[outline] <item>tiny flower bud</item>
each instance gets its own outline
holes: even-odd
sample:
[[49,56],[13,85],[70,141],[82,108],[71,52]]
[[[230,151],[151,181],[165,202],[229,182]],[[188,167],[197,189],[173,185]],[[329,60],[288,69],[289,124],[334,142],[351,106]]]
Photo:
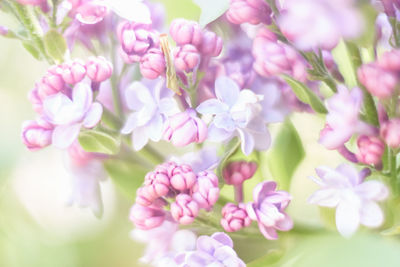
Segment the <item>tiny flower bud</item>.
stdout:
[[76,12],[75,18],[80,22],[84,24],[94,24],[98,23],[104,19],[108,12],[108,8],[103,4],[99,1],[86,1],[82,3],[77,7]]
[[193,222],[195,218],[198,214],[199,209],[198,205],[189,195],[185,194],[178,194],[175,202],[171,204],[171,214],[172,216],[178,223],[183,224],[189,224]]
[[223,177],[226,183],[232,185],[238,185],[242,184],[245,180],[249,179],[253,176],[257,169],[257,163],[253,162],[239,161],[235,161],[237,162],[232,162],[227,165],[223,170]]
[[167,171],[163,168],[157,167],[155,171],[147,173],[145,177],[144,185],[146,186],[146,191],[150,199],[156,199],[156,198],[165,196],[168,194],[170,185],[170,178]]
[[361,162],[365,164],[379,164],[381,161],[382,156],[384,152],[385,146],[383,142],[379,137],[362,135],[358,138],[357,143],[359,149],[359,153],[356,155],[358,160]]
[[51,95],[56,94],[61,91],[65,88],[65,84],[61,76],[61,70],[62,69],[57,66],[52,66],[48,71],[36,85],[38,97],[43,101],[46,97]]
[[185,72],[193,72],[193,71],[198,65],[200,61],[200,56],[195,46],[188,44],[187,44],[180,47],[176,47],[173,52],[174,60],[174,62],[176,69]]
[[213,172],[209,171],[203,171],[197,174],[197,180],[193,187],[192,192],[192,196],[194,200],[198,203],[199,207],[208,210],[210,210],[217,201],[219,196],[218,178]]
[[38,150],[47,146],[51,144],[53,128],[52,126],[42,119],[38,119],[37,121],[27,121],[23,124],[22,129],[22,140],[23,142],[29,150]]
[[382,54],[378,60],[378,65],[384,69],[388,71],[396,72],[400,72],[400,50],[396,49],[396,50],[387,51]]
[[166,66],[164,55],[160,49],[156,48],[151,48],[153,49],[149,49],[147,53],[140,59],[140,69],[141,73],[145,78],[150,79],[155,79],[160,76],[165,74]]
[[373,63],[363,65],[359,68],[357,72],[359,80],[366,88],[371,94],[379,98],[386,98],[390,97],[393,93],[398,80],[394,73],[385,70],[378,65]]
[[221,224],[225,231],[230,232],[234,232],[238,231],[244,227],[248,227],[251,223],[251,220],[248,215],[246,209],[246,205],[242,203],[241,202],[238,206],[232,203],[228,203],[223,207],[222,211],[222,215]]
[[200,143],[204,141],[207,135],[207,127],[204,121],[196,117],[195,113],[191,108],[185,111],[172,116],[168,119],[167,126],[164,132],[164,139],[172,142],[173,145],[178,146],[185,146],[193,142]]
[[232,23],[237,24],[248,23],[256,25],[260,23],[269,24],[271,21],[271,9],[264,0],[230,0],[230,6],[226,14],[228,20]]
[[85,63],[80,60],[73,60],[75,61],[68,62],[62,65],[62,77],[65,82],[73,85],[82,81],[86,74],[86,69],[84,64]]
[[380,134],[381,137],[389,147],[394,148],[399,148],[400,146],[400,119],[392,119],[385,122],[381,125]]
[[221,52],[222,51],[223,43],[222,38],[216,35],[214,32],[210,31],[205,31],[203,34],[203,39],[202,44],[200,50],[201,54],[209,56],[214,57],[218,56]]
[[42,101],[39,96],[37,87],[34,87],[28,94],[28,98],[29,100],[32,104],[34,111],[41,113],[43,109],[43,105]]
[[165,218],[165,212],[161,209],[155,205],[149,206],[148,207],[137,204],[136,204],[132,206],[130,213],[130,220],[134,223],[137,228],[144,230],[148,230],[159,226],[164,222]]
[[184,19],[179,18],[181,19],[176,19],[172,21],[169,32],[174,41],[178,44],[177,45],[191,44],[197,47],[201,46],[203,35],[202,30],[198,23],[193,21],[189,21]]
[[112,64],[107,60],[103,57],[99,56],[100,57],[90,57],[86,65],[87,76],[94,82],[100,83],[110,78],[112,74],[113,68]]
[[173,188],[177,190],[182,191],[188,190],[192,188],[196,181],[196,174],[195,174],[190,166],[185,164],[181,164],[183,165],[179,165],[172,169],[170,173],[170,182]]

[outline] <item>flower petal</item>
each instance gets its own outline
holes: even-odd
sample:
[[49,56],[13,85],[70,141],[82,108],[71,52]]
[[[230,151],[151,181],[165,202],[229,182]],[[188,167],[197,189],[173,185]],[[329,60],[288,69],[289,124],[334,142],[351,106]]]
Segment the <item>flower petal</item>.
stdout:
[[149,8],[140,0],[108,0],[105,2],[109,8],[116,14],[124,19],[138,23],[151,24],[151,14]]
[[363,198],[370,200],[380,201],[385,199],[387,198],[389,193],[388,189],[382,182],[374,180],[370,180],[372,181],[367,181],[362,183],[355,188],[356,193],[362,197]]
[[215,92],[218,99],[219,100],[224,103],[231,107],[235,104],[239,97],[240,89],[236,83],[231,79],[225,76],[218,77],[215,83]]
[[363,203],[361,210],[361,216],[360,220],[363,225],[370,227],[378,227],[382,224],[384,220],[384,216],[382,211],[378,204],[372,201],[368,201]]
[[248,132],[242,129],[237,129],[239,136],[241,140],[241,148],[243,152],[246,156],[250,155],[254,148],[255,142],[253,136]]
[[208,130],[208,137],[210,141],[219,142],[225,141],[231,138],[232,136],[232,132],[227,131],[221,128],[216,127],[214,123],[211,123]]
[[275,181],[264,181],[266,182],[259,183],[253,190],[253,200],[257,203],[259,203],[263,201],[267,195],[275,191],[277,185]]
[[350,202],[343,201],[342,200],[337,207],[336,212],[336,225],[338,230],[341,235],[345,237],[349,237],[354,234],[354,233],[357,229],[359,226],[360,221],[360,217],[359,206],[355,205]]
[[314,204],[325,207],[335,207],[339,204],[340,198],[340,193],[338,189],[334,188],[325,188],[327,189],[322,189],[318,190],[311,195],[308,199],[309,204]]
[[52,144],[56,147],[62,149],[68,148],[77,138],[79,134],[81,126],[81,124],[77,123],[78,124],[67,125],[63,125],[55,127],[52,136]]
[[89,109],[90,108],[93,101],[93,94],[92,90],[89,85],[88,85],[84,83],[78,83],[73,89],[72,95],[73,103],[76,107],[77,109],[83,111],[81,112],[86,113]]
[[228,105],[222,102],[217,99],[210,99],[201,103],[196,109],[199,113],[204,114],[216,114],[223,113],[229,110],[229,109]]
[[260,223],[258,225],[261,232],[264,236],[266,238],[270,240],[276,240],[278,237],[276,230],[272,227],[267,227]]
[[164,125],[162,116],[158,114],[159,115],[154,116],[152,119],[145,127],[147,127],[149,138],[153,141],[158,142],[162,138],[163,130]]
[[93,128],[101,119],[103,108],[101,104],[96,102],[94,103],[93,103],[88,112],[87,112],[83,122],[83,126],[87,128]]
[[123,128],[121,129],[121,133],[124,134],[128,134],[132,132],[138,125],[137,121],[138,112],[133,112],[135,113],[131,113],[128,117]]
[[141,150],[148,142],[148,136],[146,127],[139,127],[135,129],[132,134],[132,141],[134,149],[137,151]]

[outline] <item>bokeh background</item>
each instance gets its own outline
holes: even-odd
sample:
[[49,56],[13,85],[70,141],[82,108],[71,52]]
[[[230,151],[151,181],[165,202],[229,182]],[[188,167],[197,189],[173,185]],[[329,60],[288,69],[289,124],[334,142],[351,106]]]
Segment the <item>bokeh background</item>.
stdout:
[[[20,141],[20,129],[23,121],[35,117],[26,96],[36,80],[43,75],[48,66],[44,63],[37,62],[17,41],[1,38],[0,43],[0,238],[0,267],[117,267],[140,266],[137,262],[143,251],[143,245],[134,242],[129,236],[132,226],[128,219],[128,212],[132,203],[117,190],[109,179],[102,184],[102,192],[105,212],[103,218],[97,219],[90,210],[66,206],[65,201],[69,180],[68,174],[64,169],[62,153],[56,149],[50,148],[37,152],[29,152]],[[333,229],[331,233],[308,238],[306,233],[299,243],[295,243],[284,266],[374,266],[378,267],[400,266],[400,246],[395,238],[388,239],[380,237],[377,233],[370,233],[363,230],[351,240],[346,240],[337,235]],[[291,119],[298,130],[307,155],[295,172],[290,191],[294,197],[289,212],[297,222],[319,230],[323,225],[320,212],[317,207],[306,204],[306,198],[317,188],[307,177],[314,174],[314,167],[321,165],[335,167],[343,161],[337,153],[327,151],[316,142],[320,130],[323,126],[323,119],[307,114],[297,114]],[[167,12],[167,21],[180,17],[197,20],[201,10],[189,0],[164,0]],[[0,12],[0,25],[13,26],[15,22]],[[236,246],[242,255],[246,253],[246,240]],[[272,132],[276,134],[278,126],[272,127]]]

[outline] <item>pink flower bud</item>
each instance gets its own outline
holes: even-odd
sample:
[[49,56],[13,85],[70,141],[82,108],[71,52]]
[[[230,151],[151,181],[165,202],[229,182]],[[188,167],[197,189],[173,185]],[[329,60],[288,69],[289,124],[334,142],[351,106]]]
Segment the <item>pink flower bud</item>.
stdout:
[[394,50],[390,51],[387,51],[381,55],[381,56],[378,61],[378,65],[387,71],[398,72],[400,71],[400,50]]
[[167,171],[162,167],[156,167],[155,171],[147,173],[145,177],[145,179],[144,184],[146,188],[146,192],[149,199],[155,199],[161,197],[163,197],[167,195],[170,189],[170,178]]
[[100,83],[110,78],[112,74],[113,68],[112,63],[107,60],[103,57],[99,56],[100,57],[90,57],[86,65],[87,76],[94,82]]
[[183,224],[189,224],[193,222],[195,218],[198,214],[199,209],[198,205],[189,195],[185,194],[178,194],[175,202],[171,204],[171,214],[172,216],[178,223]]
[[385,146],[384,142],[379,138],[379,137],[362,135],[358,138],[357,143],[359,149],[359,153],[356,155],[358,160],[359,161],[365,164],[379,164],[381,161],[382,156],[384,152]]
[[400,119],[395,118],[397,119],[392,119],[385,122],[381,125],[380,134],[381,137],[389,147],[394,148],[399,148],[400,146]]
[[226,14],[228,20],[232,23],[237,24],[248,23],[253,24],[257,24],[261,23],[268,24],[271,22],[271,10],[266,1],[262,0],[230,0],[230,6]]
[[73,60],[75,61],[68,62],[62,65],[62,77],[64,81],[65,82],[73,85],[82,81],[86,74],[86,70],[84,62],[80,60]]
[[94,24],[98,23],[103,20],[108,13],[108,8],[100,1],[85,1],[78,6],[77,6],[73,13],[75,13],[75,18],[80,22],[84,24]]
[[205,122],[198,118],[195,113],[194,109],[188,109],[185,111],[174,115],[168,119],[167,126],[164,132],[164,139],[172,142],[172,144],[179,147],[187,145],[194,142],[199,143],[203,142],[206,139],[208,130]]
[[201,28],[197,22],[185,20],[185,19],[180,18],[172,21],[169,32],[174,41],[179,45],[191,44],[197,47],[200,47],[203,37],[202,29]]
[[395,74],[389,71],[385,70],[378,65],[373,63],[363,65],[359,68],[357,73],[359,80],[366,88],[371,94],[379,98],[386,98],[390,97],[393,93],[398,80]]
[[153,196],[150,196],[147,191],[147,187],[140,187],[139,189],[138,187],[136,194],[136,198],[135,203],[144,206],[149,206],[152,204],[153,204],[154,199]]
[[228,164],[223,170],[223,177],[226,183],[232,185],[238,185],[242,184],[245,180],[249,179],[253,176],[257,169],[257,163],[253,162],[240,161],[236,161]]
[[117,34],[123,50],[128,56],[135,55],[139,57],[139,58],[143,56],[147,53],[150,48],[157,47],[159,46],[159,40],[157,35],[155,31],[151,30],[151,25],[150,25],[126,21],[119,24],[117,30]]
[[278,41],[276,35],[266,28],[262,28],[258,33],[253,43],[252,53],[255,59],[254,68],[258,74],[265,77],[269,77],[284,74],[292,75],[295,79],[305,82],[307,79],[307,67],[302,57],[291,47]]
[[164,75],[166,68],[166,64],[165,60],[164,55],[160,49],[156,48],[151,48],[153,49],[149,49],[147,53],[140,59],[140,69],[141,73],[145,78],[150,79],[155,79],[160,76]]
[[218,56],[221,52],[222,51],[223,43],[222,38],[216,35],[214,32],[210,31],[205,31],[203,34],[203,39],[202,44],[200,50],[201,54],[209,56],[214,57]]
[[37,87],[34,87],[28,94],[28,98],[29,100],[32,104],[34,111],[41,113],[43,109],[43,105],[42,101],[39,96]]
[[7,27],[0,25],[0,35],[5,36],[7,36],[9,32],[9,29]]
[[178,47],[176,47],[173,52],[174,58],[175,67],[179,70],[185,72],[193,72],[193,71],[198,65],[200,61],[200,56],[198,51],[195,46],[188,44]]
[[22,129],[22,140],[26,147],[30,150],[38,150],[47,146],[51,144],[53,128],[51,125],[42,119],[39,118],[37,121],[32,121],[34,120],[24,122]]
[[38,96],[42,101],[48,96],[56,94],[61,91],[65,88],[65,84],[63,78],[62,80],[61,73],[62,69],[60,67],[56,66],[52,66],[48,71],[36,85],[37,90],[37,94]]
[[184,191],[189,190],[192,188],[196,181],[196,174],[195,174],[190,166],[185,164],[181,164],[172,169],[170,175],[170,182],[173,188],[180,191]]
[[151,206],[144,206],[137,204],[136,204],[132,206],[130,213],[130,220],[134,223],[137,228],[144,230],[148,230],[159,226],[164,222],[165,218],[165,212],[161,209],[155,205]]
[[199,207],[208,210],[210,210],[217,201],[219,196],[218,178],[213,172],[209,171],[203,171],[197,174],[197,180],[193,187],[192,192],[192,196],[194,200],[198,203]]
[[246,205],[242,203],[241,202],[238,206],[232,203],[228,203],[223,207],[222,211],[222,215],[221,224],[225,231],[230,232],[234,232],[238,231],[244,227],[248,227],[251,223],[251,220],[248,215],[246,209]]

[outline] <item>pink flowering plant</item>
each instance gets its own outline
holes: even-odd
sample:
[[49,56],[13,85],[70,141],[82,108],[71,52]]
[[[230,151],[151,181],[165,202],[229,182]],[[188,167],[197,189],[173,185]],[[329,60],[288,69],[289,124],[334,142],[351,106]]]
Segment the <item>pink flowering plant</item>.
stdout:
[[[36,151],[50,146],[65,151],[73,187],[68,203],[90,208],[100,219],[104,211],[100,183],[109,177],[131,202],[131,209],[124,211],[134,227],[132,238],[148,247],[140,262],[155,266],[315,266],[301,263],[305,253],[294,254],[304,236],[341,235],[346,242],[359,232],[367,232],[382,239],[399,236],[400,184],[399,162],[400,142],[400,46],[399,1],[313,0],[243,0],[193,1],[202,9],[199,21],[180,18],[164,21],[165,9],[154,1],[130,0],[40,0],[30,1],[0,0],[0,10],[20,22],[19,29],[0,28],[2,37],[17,39],[34,58],[48,63],[48,69],[33,85],[27,96],[37,117],[22,123],[22,141],[29,150]],[[297,167],[307,156],[300,133],[309,125],[293,123],[299,114],[314,117],[321,122],[311,142],[339,154],[341,164],[321,167],[317,159],[313,164],[314,171],[303,174],[313,181],[307,184],[291,183]],[[315,208],[317,225],[308,224],[291,209],[305,200]],[[292,192],[303,186],[316,189],[302,199]]]

